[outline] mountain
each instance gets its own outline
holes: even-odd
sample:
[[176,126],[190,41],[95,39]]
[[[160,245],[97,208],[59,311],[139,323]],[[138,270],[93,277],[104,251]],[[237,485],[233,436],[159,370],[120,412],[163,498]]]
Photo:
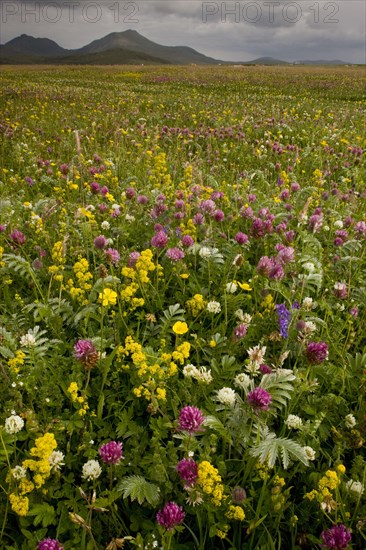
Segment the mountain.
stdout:
[[[92,42],[81,48],[75,49],[66,49],[61,47],[55,42],[47,38],[36,38],[24,34],[11,40],[4,45],[0,45],[0,63],[5,64],[90,64],[94,65],[129,64],[163,64],[186,65],[190,64],[205,65],[229,65],[234,63],[220,61],[202,54],[192,48],[185,46],[165,46],[149,40],[133,29],[120,32],[114,32]],[[270,57],[261,57],[247,62],[235,62],[234,65],[288,65],[292,64],[301,65],[345,65],[348,63],[338,60],[314,60],[298,61],[291,63]]]
[[347,65],[347,62],[345,62],[341,60],[301,60],[303,61],[299,61],[295,62],[296,64],[307,65]]
[[9,56],[13,55],[17,56],[22,55],[31,56],[54,57],[67,54],[70,51],[61,47],[55,42],[47,38],[36,38],[23,34],[22,35],[11,40],[1,47],[1,54]]
[[0,47],[0,63],[43,63],[88,64],[170,64],[181,65],[192,64],[207,65],[220,63],[220,61],[206,56],[189,47],[183,46],[164,46],[156,43],[146,38],[133,29],[127,31],[111,33],[104,37],[96,40],[79,49],[69,50],[62,48],[53,41],[45,38],[35,38],[23,35],[10,41]]
[[289,62],[270,57],[261,57],[250,61],[242,63],[245,65],[289,65]]
[[193,63],[200,64],[216,64],[220,61],[206,56],[189,47],[183,46],[164,46],[154,42],[146,38],[134,30],[128,30],[123,32],[117,32],[111,33],[104,37],[96,40],[85,46],[75,51],[75,53],[93,53],[122,48],[141,53],[146,54],[163,59],[172,64],[189,64]]

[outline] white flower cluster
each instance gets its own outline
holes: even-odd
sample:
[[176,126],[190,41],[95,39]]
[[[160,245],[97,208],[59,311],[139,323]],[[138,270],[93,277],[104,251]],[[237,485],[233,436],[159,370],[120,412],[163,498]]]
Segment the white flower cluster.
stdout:
[[362,495],[364,491],[364,487],[362,483],[351,479],[347,482],[346,483],[346,487],[349,492],[353,493],[358,496],[360,496]]
[[49,457],[48,460],[52,471],[56,471],[60,470],[62,465],[66,464],[64,462],[64,454],[60,451],[53,451]]
[[22,336],[20,340],[20,343],[22,347],[34,347],[35,343],[36,343],[36,339],[34,335],[28,332],[28,333]]
[[101,475],[102,469],[98,461],[94,460],[90,460],[84,464],[82,470],[82,478],[87,479],[85,480],[91,481],[95,480]]
[[25,468],[19,465],[16,465],[11,471],[11,473],[14,479],[18,480],[22,479],[26,477],[26,472],[27,472]]
[[210,313],[217,314],[221,312],[221,306],[219,302],[215,301],[209,301],[206,306],[207,311]]
[[347,428],[352,428],[356,425],[356,421],[355,417],[351,414],[349,414],[345,416],[345,424]]
[[305,453],[308,460],[313,461],[315,460],[316,454],[313,448],[309,446],[304,446],[303,449]]
[[303,424],[302,420],[299,416],[291,414],[290,414],[285,421],[285,425],[286,424],[288,428],[293,429],[301,429]]
[[226,286],[226,292],[233,294],[237,291],[238,287],[236,283],[234,282],[228,282]]
[[213,378],[211,374],[211,370],[204,367],[200,367],[198,368],[191,364],[187,364],[183,369],[183,374],[185,377],[189,377],[194,379],[203,384],[208,384],[212,382]]
[[15,434],[22,430],[24,426],[24,420],[18,415],[13,414],[5,420],[5,424],[4,428],[6,433],[11,434]]
[[248,326],[249,326],[252,320],[252,316],[250,314],[246,313],[244,313],[242,309],[239,309],[234,312],[235,317],[236,317],[243,323],[244,323]]
[[232,389],[227,387],[224,387],[217,391],[216,399],[222,404],[225,405],[233,407],[235,404],[237,396],[236,392]]
[[202,246],[199,251],[199,254],[201,258],[208,258],[215,255],[219,252],[217,248]]
[[251,348],[250,347],[247,351],[250,361],[248,365],[246,366],[246,370],[251,374],[255,376],[260,370],[260,366],[264,361],[266,350],[266,346],[261,347],[258,345]]
[[251,384],[251,379],[249,375],[244,373],[240,373],[235,377],[234,381],[234,385],[245,390],[247,390]]

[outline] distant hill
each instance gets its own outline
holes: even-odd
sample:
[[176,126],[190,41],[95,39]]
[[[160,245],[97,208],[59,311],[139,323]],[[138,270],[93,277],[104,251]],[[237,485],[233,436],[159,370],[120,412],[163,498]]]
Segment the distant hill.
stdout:
[[[36,38],[23,34],[0,46],[0,63],[5,64],[93,64],[107,65],[114,64],[163,64],[186,65],[190,64],[205,65],[228,65],[232,63],[220,61],[202,54],[192,48],[185,46],[165,46],[154,42],[146,38],[133,29],[120,32],[113,32],[100,39],[95,40],[80,49],[65,49],[52,40],[45,38]],[[236,65],[279,65],[283,66],[292,64],[305,65],[344,65],[348,63],[338,60],[315,60],[297,61],[293,63],[269,57],[261,57],[251,61],[234,63]]]
[[208,65],[221,63],[220,61],[204,55],[189,47],[183,46],[164,46],[156,43],[146,38],[133,29],[117,33],[112,33],[81,48],[72,50],[62,48],[54,41],[44,38],[34,38],[30,36],[23,35],[10,41],[0,47],[0,63],[32,63],[99,64],[167,64],[184,65],[191,64]]
[[22,35],[7,42],[5,46],[1,46],[1,52],[3,55],[10,56],[14,55],[17,56],[23,55],[30,56],[53,57],[67,54],[69,50],[67,50],[61,47],[55,42],[47,38],[36,38],[23,34]]

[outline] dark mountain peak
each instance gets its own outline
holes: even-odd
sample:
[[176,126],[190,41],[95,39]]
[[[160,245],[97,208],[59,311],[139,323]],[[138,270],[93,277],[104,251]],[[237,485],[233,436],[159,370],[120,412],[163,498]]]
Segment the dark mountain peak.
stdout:
[[4,45],[5,51],[9,54],[18,54],[46,56],[52,56],[65,54],[68,51],[61,47],[54,41],[48,38],[36,38],[27,34],[23,34],[9,41]]

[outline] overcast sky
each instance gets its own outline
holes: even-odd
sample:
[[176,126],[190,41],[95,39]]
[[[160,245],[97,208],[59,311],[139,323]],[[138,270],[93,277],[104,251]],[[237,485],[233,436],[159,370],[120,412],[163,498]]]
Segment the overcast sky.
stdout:
[[153,41],[169,46],[182,45],[189,46],[208,56],[227,61],[247,61],[264,55],[290,61],[309,59],[339,59],[352,63],[366,63],[366,2],[362,0],[257,0],[204,2],[200,0],[48,0],[0,0],[1,20],[1,42],[5,43],[20,34],[51,38],[64,48],[75,49],[109,33],[133,29]]

